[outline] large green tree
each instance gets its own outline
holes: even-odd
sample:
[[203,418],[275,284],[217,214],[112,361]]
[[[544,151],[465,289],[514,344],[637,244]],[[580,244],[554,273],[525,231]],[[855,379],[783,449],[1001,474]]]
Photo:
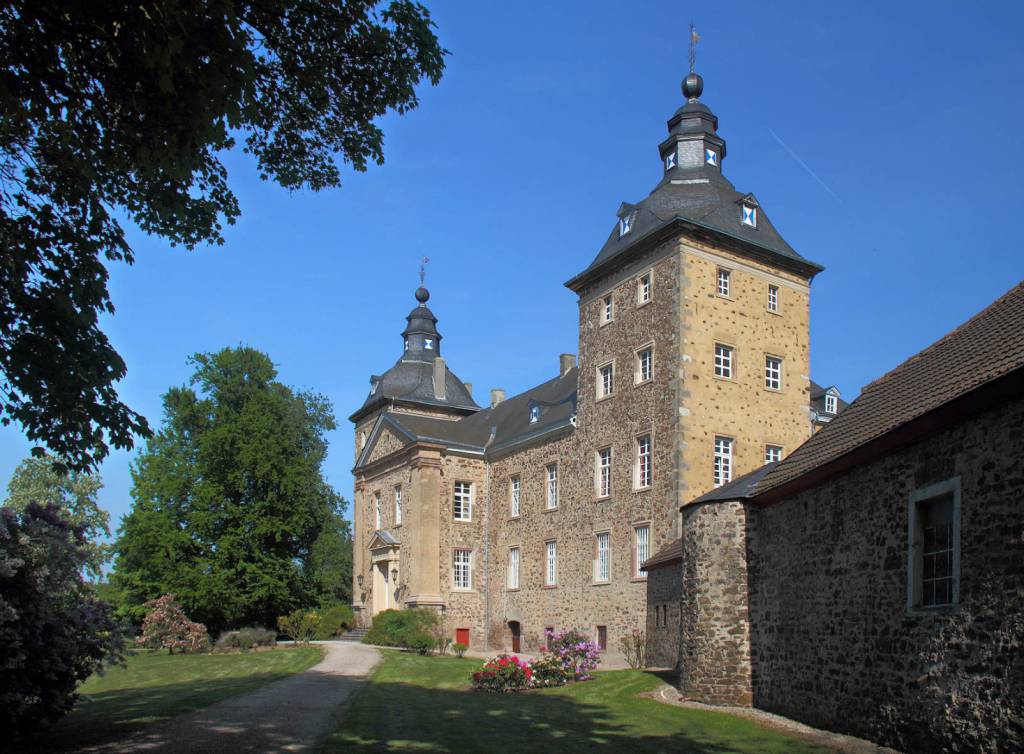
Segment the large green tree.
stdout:
[[30,503],[36,503],[44,507],[53,506],[62,511],[72,525],[79,528],[84,536],[82,545],[86,553],[86,572],[94,579],[100,579],[103,565],[109,558],[109,544],[99,540],[110,537],[109,514],[99,506],[97,495],[102,486],[100,475],[69,471],[53,456],[45,456],[24,459],[16,468],[8,485],[8,496],[4,506],[20,512],[24,512]]
[[438,83],[445,61],[426,8],[409,0],[121,0],[9,0],[0,5],[0,351],[0,423],[20,423],[29,438],[62,457],[75,469],[93,468],[108,452],[108,445],[131,448],[134,434],[149,435],[148,422],[119,399],[115,386],[127,368],[98,325],[99,314],[114,311],[107,289],[107,263],[133,261],[121,220],[188,248],[203,243],[222,243],[222,224],[235,222],[240,213],[222,158],[238,141],[255,160],[260,175],[289,189],[334,187],[340,184],[339,161],[363,171],[370,161],[383,162],[383,135],[375,120],[389,111],[404,113],[418,104],[415,86],[425,79]]
[[169,591],[177,595],[187,614],[216,632],[225,627],[256,623],[273,627],[278,616],[320,601],[324,585],[316,578],[317,546],[336,526],[346,503],[323,478],[322,466],[327,450],[324,434],[335,427],[331,406],[323,396],[295,391],[278,381],[276,369],[268,356],[251,348],[241,347],[192,357],[195,371],[190,385],[171,389],[164,395],[164,422],[133,466],[133,510],[124,518],[116,544],[115,581],[132,616],[138,618],[143,603]]

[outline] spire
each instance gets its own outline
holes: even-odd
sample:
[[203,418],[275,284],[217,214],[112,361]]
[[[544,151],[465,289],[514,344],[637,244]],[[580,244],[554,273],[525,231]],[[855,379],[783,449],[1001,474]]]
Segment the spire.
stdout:
[[407,316],[407,326],[402,333],[404,345],[404,353],[401,361],[415,361],[432,362],[441,355],[440,342],[442,337],[436,328],[437,318],[426,305],[430,297],[429,291],[421,285],[415,292],[414,296],[418,304]]

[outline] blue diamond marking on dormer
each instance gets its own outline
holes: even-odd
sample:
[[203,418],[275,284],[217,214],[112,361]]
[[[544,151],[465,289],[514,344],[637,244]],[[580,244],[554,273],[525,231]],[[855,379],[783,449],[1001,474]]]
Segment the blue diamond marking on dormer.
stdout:
[[428,338],[424,339],[424,348],[428,350],[432,350],[433,348],[433,340]]
[[742,205],[742,212],[741,219],[743,224],[753,227],[756,227],[756,208],[748,205]]
[[667,171],[671,169],[676,167],[677,163],[677,156],[674,151],[665,156],[665,170]]
[[717,161],[718,159],[717,154],[713,149],[705,148],[705,156],[706,164],[713,166],[717,166]]
[[621,237],[629,233],[630,233],[636,212],[630,213],[624,216],[620,219],[620,229],[619,236]]

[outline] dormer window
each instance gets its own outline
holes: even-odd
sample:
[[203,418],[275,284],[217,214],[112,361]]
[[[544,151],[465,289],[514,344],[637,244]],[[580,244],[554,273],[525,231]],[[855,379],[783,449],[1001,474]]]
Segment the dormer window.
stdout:
[[717,152],[709,148],[705,148],[705,161],[707,165],[713,166],[717,167],[718,163],[718,157]]
[[409,343],[408,338],[404,338],[404,350],[407,351],[409,350]]
[[632,212],[624,215],[620,218],[619,236],[620,238],[631,232],[634,222],[636,216],[636,212]]
[[837,413],[837,396],[830,394],[825,395],[825,412],[833,415]]
[[741,207],[741,223],[753,228],[757,228],[757,208],[747,204],[743,204]]
[[675,151],[672,151],[665,156],[665,170],[667,171],[672,169],[677,166],[677,155]]
[[530,423],[535,423],[539,421],[540,411],[540,407],[535,405],[530,407]]
[[433,339],[428,338],[424,338],[424,348],[427,350],[433,350]]

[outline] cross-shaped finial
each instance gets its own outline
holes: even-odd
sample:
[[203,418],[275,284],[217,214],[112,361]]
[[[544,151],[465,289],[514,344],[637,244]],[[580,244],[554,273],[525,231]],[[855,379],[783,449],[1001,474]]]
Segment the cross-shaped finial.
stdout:
[[421,286],[424,285],[425,279],[425,265],[430,261],[428,257],[424,256],[421,261],[419,273]]
[[695,69],[696,51],[696,47],[700,38],[696,30],[695,26],[691,21],[690,26],[689,55],[689,64],[690,72],[693,73]]

